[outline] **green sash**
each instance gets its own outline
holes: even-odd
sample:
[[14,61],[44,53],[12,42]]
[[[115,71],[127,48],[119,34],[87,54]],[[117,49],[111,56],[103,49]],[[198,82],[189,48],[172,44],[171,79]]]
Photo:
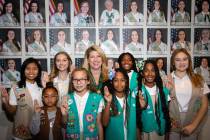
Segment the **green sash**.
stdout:
[[129,113],[128,120],[128,124],[127,129],[128,131],[127,136],[128,140],[134,140],[138,139],[136,137],[136,97],[138,90],[138,83],[137,79],[138,75],[136,72],[133,72],[129,85],[130,89],[130,93],[128,97],[128,102],[129,110],[128,115]]
[[4,73],[7,78],[11,81],[17,82],[17,78],[9,71],[5,71]]
[[130,22],[138,22],[135,17],[134,17],[132,13],[128,13],[127,16]]
[[35,52],[43,53],[45,50],[44,50],[40,47],[39,46],[39,45],[34,42],[35,43],[33,43],[30,45],[31,47],[34,51]]
[[16,45],[8,41],[6,42],[5,42],[7,47],[13,52],[19,52],[18,48],[15,46]]
[[[90,92],[86,103],[84,112],[83,117],[83,138],[86,139],[98,139],[98,135],[97,120],[98,110],[100,102],[102,98],[102,96],[96,93],[92,93]],[[66,131],[66,139],[69,139],[80,140],[80,129],[79,120],[78,111],[74,97],[74,95],[75,94],[71,93],[67,96],[69,96],[68,105],[68,119]]]
[[152,45],[151,49],[154,51],[160,51],[161,53],[161,50],[159,46],[155,41]]

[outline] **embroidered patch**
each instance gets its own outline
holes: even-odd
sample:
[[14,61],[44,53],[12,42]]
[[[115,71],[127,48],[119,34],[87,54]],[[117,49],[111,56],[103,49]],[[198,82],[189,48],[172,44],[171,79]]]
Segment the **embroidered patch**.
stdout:
[[92,132],[94,131],[96,127],[94,123],[93,123],[89,125],[88,128],[89,131]]
[[86,117],[87,122],[93,122],[94,118],[92,114],[87,114]]
[[73,100],[71,99],[68,100],[68,105],[71,105],[73,102]]

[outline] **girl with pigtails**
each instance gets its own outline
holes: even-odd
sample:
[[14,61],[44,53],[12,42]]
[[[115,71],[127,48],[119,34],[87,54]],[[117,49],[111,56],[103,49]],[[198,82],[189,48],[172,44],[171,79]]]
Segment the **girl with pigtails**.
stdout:
[[138,80],[139,81],[138,86],[139,90],[136,101],[137,102],[136,111],[137,126],[141,131],[142,140],[164,140],[165,138],[166,133],[170,130],[170,123],[168,105],[168,101],[170,100],[169,95],[169,91],[167,88],[163,87],[163,83],[159,74],[159,72],[157,66],[154,61],[150,60],[146,60],[141,75]]

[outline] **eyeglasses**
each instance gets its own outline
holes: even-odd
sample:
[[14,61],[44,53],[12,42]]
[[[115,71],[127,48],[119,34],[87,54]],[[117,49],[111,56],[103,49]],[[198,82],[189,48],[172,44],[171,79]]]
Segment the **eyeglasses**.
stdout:
[[84,83],[85,83],[87,79],[83,78],[84,79],[73,79],[72,82],[75,83],[79,83],[77,82]]

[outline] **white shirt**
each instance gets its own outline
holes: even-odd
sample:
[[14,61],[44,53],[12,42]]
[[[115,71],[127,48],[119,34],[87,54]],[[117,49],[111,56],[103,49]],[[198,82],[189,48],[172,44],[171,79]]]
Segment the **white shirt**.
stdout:
[[[172,76],[174,80],[176,95],[178,101],[179,107],[179,111],[182,112],[187,112],[190,99],[191,99],[192,93],[192,85],[191,80],[190,80],[188,75],[186,74],[184,77],[180,78],[176,76],[174,72],[173,71]],[[210,92],[210,91],[206,83],[204,83],[204,90],[203,94],[206,94]]]
[[[83,115],[85,108],[88,97],[90,93],[89,92],[88,90],[83,96],[80,96],[74,92],[74,97],[76,104],[78,112],[79,119],[80,129],[80,137],[83,138]],[[102,100],[101,99],[98,110],[98,114],[101,113],[103,108],[104,108],[104,101]]]
[[57,89],[59,94],[59,98],[58,105],[60,105],[61,101],[61,100],[63,96],[68,94],[69,84],[70,79],[69,76],[70,78],[69,73],[67,77],[65,80],[60,79],[58,76],[53,79],[53,83],[54,85]]
[[[38,86],[36,82],[33,84],[30,83],[26,81],[26,87],[31,95],[33,103],[35,99],[37,100],[40,106],[44,105],[42,103],[42,89],[39,87]],[[14,92],[13,88],[11,88],[10,93],[9,100],[9,104],[12,105],[17,105],[17,99]]]
[[127,130],[125,124],[125,116],[126,118],[125,114],[126,116],[125,112],[126,114],[125,108],[126,110],[125,97],[120,98],[116,96],[117,99],[120,105],[123,109],[123,120],[124,124],[123,122],[124,129],[123,127],[124,131],[124,140],[127,140]]

